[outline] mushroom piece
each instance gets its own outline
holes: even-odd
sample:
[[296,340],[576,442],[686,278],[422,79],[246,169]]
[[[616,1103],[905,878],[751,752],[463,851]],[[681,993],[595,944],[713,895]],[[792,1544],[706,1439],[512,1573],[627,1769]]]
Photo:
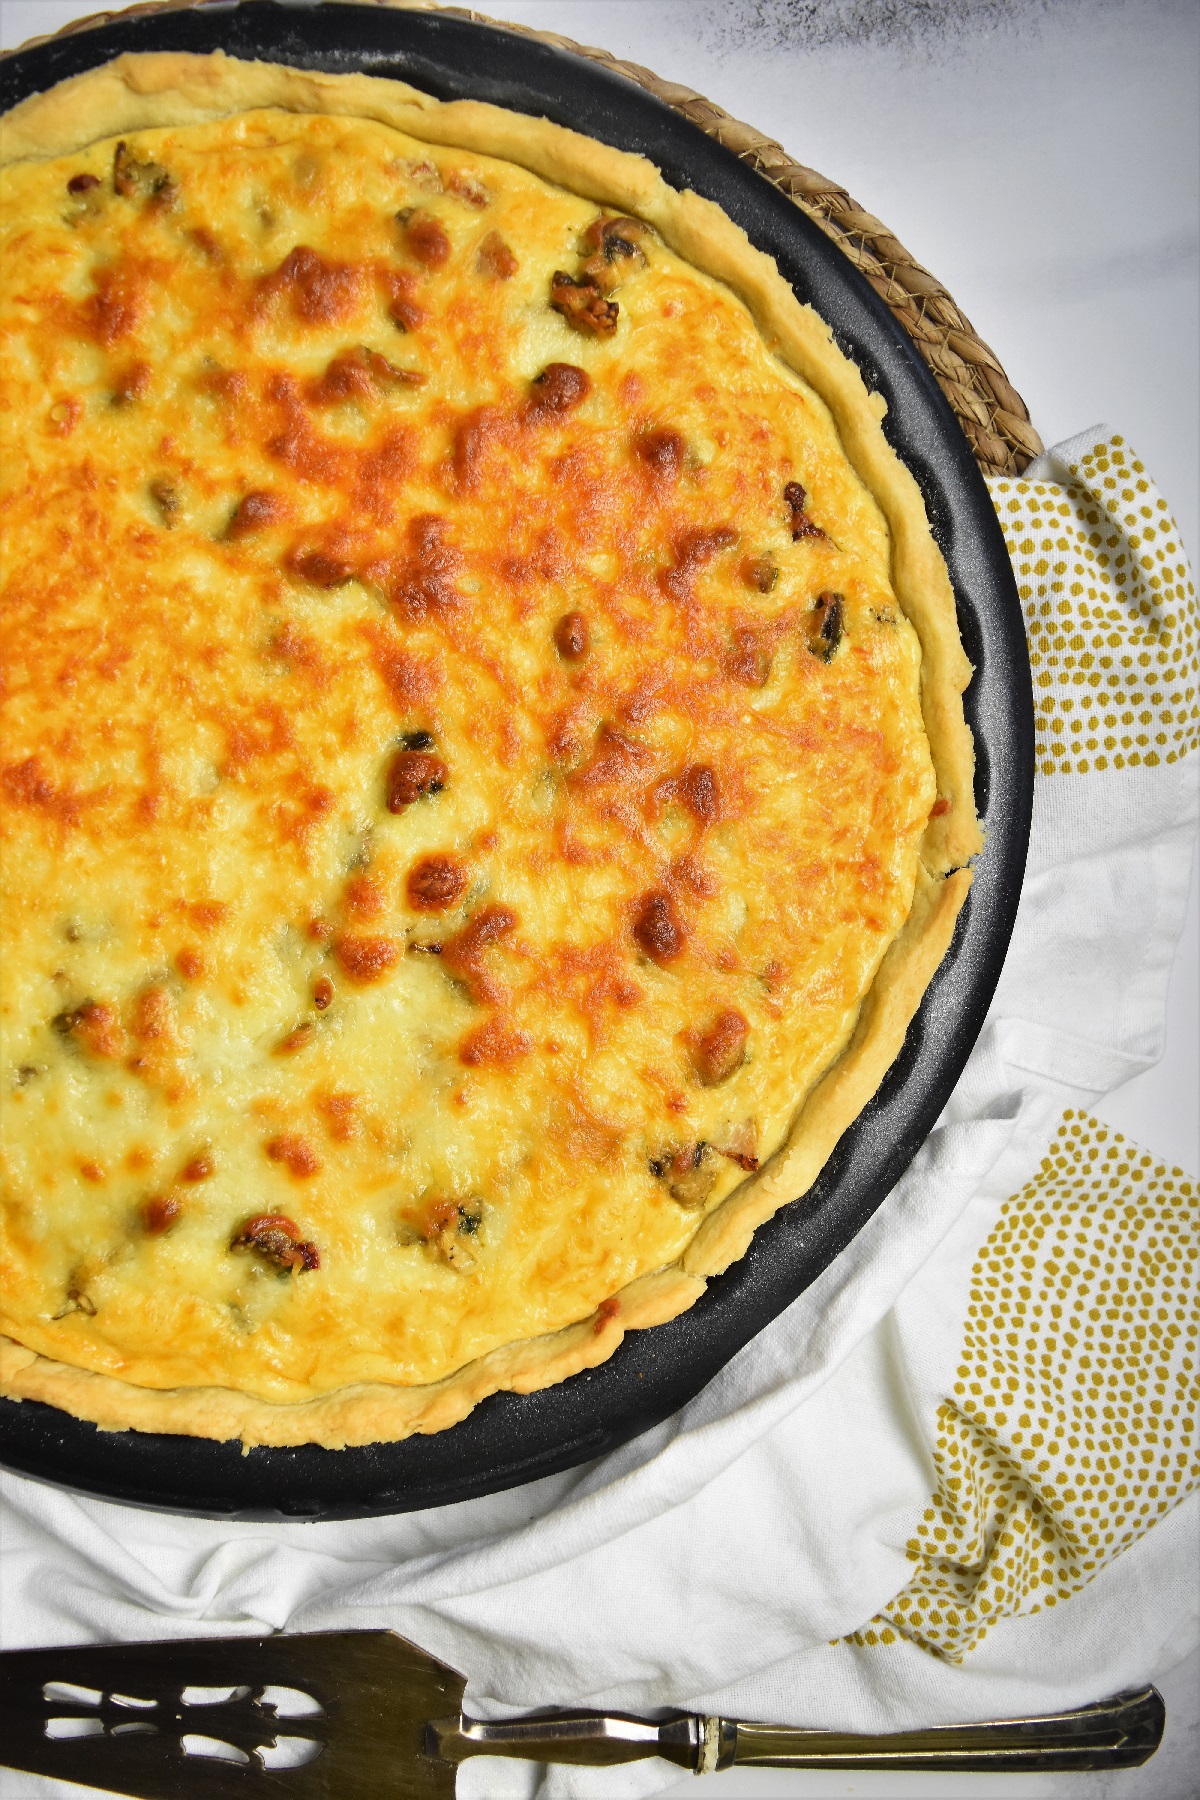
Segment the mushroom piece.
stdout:
[[808,516],[806,491],[800,482],[792,481],[786,484],[783,491],[784,500],[789,510],[791,533],[793,541],[809,538],[824,538],[827,534]]
[[178,190],[166,167],[151,161],[142,161],[134,155],[125,141],[121,139],[115,147],[112,176],[114,191],[119,196],[132,199],[155,200],[161,205],[173,201]]
[[779,571],[769,557],[747,557],[742,564],[741,573],[745,584],[763,594],[771,593],[778,581]]
[[658,1179],[663,1180],[672,1199],[687,1210],[697,1209],[704,1204],[716,1183],[718,1170],[711,1146],[702,1140],[679,1149],[667,1149],[649,1160],[650,1172]]
[[482,1219],[482,1207],[478,1199],[464,1202],[447,1199],[434,1199],[417,1214],[407,1214],[400,1222],[400,1242],[412,1245],[427,1244],[441,1260],[460,1273],[467,1273],[475,1268],[477,1260],[472,1240],[476,1238]]
[[231,1248],[253,1250],[265,1260],[284,1271],[295,1273],[308,1272],[320,1268],[320,1253],[315,1243],[302,1239],[298,1228],[292,1220],[282,1215],[258,1215],[246,1221],[231,1239]]
[[576,280],[563,271],[555,271],[551,279],[551,306],[562,314],[570,326],[577,331],[603,336],[611,335],[616,331],[619,309],[617,302],[606,299],[595,279],[587,274]]
[[741,1067],[745,1059],[750,1027],[745,1016],[736,1008],[722,1008],[711,1021],[705,1031],[695,1039],[692,1052],[693,1063],[701,1083],[706,1086],[717,1086],[730,1079]]
[[640,220],[625,216],[602,215],[587,228],[583,240],[585,248],[594,252],[583,265],[582,272],[605,294],[612,292],[619,284],[623,274],[632,269],[646,266],[646,256],[639,240],[649,237],[649,227]]
[[[403,748],[393,757],[387,773],[386,803],[389,811],[394,814],[402,812],[420,798],[441,792],[446,784],[448,772],[445,761],[423,748]],[[428,733],[412,734],[433,743]]]
[[844,602],[841,594],[823,593],[816,600],[810,622],[809,648],[812,654],[828,665],[841,642],[844,630]]

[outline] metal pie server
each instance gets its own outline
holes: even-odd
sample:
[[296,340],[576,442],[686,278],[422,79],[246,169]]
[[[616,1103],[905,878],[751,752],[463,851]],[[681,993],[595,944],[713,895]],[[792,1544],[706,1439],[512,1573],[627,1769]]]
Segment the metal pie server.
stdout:
[[457,1764],[471,1756],[507,1756],[542,1762],[610,1765],[656,1755],[697,1774],[738,1766],[1030,1770],[1098,1769],[1141,1764],[1159,1747],[1166,1717],[1162,1698],[1152,1686],[1063,1714],[871,1736],[747,1722],[675,1712],[654,1719],[561,1709],[499,1722],[472,1720],[461,1711],[466,1678],[391,1631],[376,1630],[6,1652],[0,1655],[0,1764],[151,1800],[256,1800],[453,1800]]

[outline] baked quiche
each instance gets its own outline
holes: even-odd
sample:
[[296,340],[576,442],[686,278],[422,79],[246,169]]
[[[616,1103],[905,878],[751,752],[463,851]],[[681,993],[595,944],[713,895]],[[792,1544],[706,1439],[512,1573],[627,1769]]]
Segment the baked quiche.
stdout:
[[328,76],[216,57],[129,57],[22,104],[4,119],[0,225],[0,502],[3,514],[1,1387],[109,1426],[337,1447],[447,1428],[490,1392],[556,1383],[691,1304],[777,1207],[802,1195],[885,1074],[952,932],[979,845],[954,598],[914,480],[886,444],[881,403],[768,261],[712,204],[669,188],[650,164],[544,122],[362,76]]

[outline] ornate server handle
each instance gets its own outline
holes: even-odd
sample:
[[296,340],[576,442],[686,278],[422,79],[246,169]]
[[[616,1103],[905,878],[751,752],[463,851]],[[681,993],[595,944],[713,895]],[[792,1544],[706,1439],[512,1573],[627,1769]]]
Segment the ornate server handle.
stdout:
[[477,1754],[546,1762],[607,1765],[657,1756],[700,1774],[736,1766],[1036,1770],[1096,1769],[1135,1766],[1147,1760],[1160,1745],[1166,1712],[1158,1691],[1149,1686],[1069,1713],[872,1735],[744,1722],[678,1713],[655,1722],[629,1715],[586,1712],[548,1713],[504,1721],[478,1721],[461,1714],[428,1723],[427,1751],[455,1764]]
[[698,1773],[707,1721],[694,1715],[676,1714],[656,1722],[630,1715],[566,1711],[533,1715],[505,1721],[478,1721],[461,1714],[430,1721],[426,1728],[426,1752],[454,1763],[479,1755],[518,1758],[534,1761],[604,1766],[658,1756]]

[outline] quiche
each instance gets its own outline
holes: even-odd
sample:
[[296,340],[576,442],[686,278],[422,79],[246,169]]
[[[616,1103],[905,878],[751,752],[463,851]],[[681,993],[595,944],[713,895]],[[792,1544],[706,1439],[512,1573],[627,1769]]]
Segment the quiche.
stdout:
[[883,404],[766,259],[711,202],[670,188],[650,164],[546,122],[360,75],[322,75],[216,55],[128,57],[21,104],[4,119],[0,204],[0,496],[3,512],[1,1389],[112,1427],[334,1448],[451,1427],[488,1393],[557,1383],[693,1303],[775,1209],[802,1196],[885,1074],[948,943],[980,848],[954,597],[915,482],[884,438]]

